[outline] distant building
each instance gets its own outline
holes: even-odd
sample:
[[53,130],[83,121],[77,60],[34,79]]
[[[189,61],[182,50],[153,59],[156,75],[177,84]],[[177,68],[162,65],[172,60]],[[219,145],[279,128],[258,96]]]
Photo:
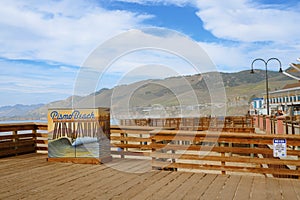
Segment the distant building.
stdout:
[[269,99],[268,99],[271,111],[271,113],[274,112],[279,109],[284,111],[289,115],[293,116],[294,115],[300,115],[300,82],[299,82],[292,84],[288,84],[285,86],[280,90],[269,92]]
[[257,114],[262,115],[260,114],[264,114],[268,113],[266,111],[266,107],[264,102],[264,98],[256,98],[252,99],[250,106],[250,115],[254,115]]
[[[297,83],[289,84],[285,85],[282,89],[274,91],[269,92],[269,97],[267,100],[267,95],[265,94],[264,93],[264,98],[256,98],[252,100],[250,107],[250,111],[251,115],[254,111],[258,114],[266,114],[266,105],[268,100],[269,103],[269,112],[271,115],[278,111],[276,110],[282,110],[288,115],[292,116],[296,115],[300,115],[300,64],[298,64],[290,63],[290,68],[283,72],[286,75],[294,79],[298,80],[298,82]],[[300,62],[300,57],[296,60]]]

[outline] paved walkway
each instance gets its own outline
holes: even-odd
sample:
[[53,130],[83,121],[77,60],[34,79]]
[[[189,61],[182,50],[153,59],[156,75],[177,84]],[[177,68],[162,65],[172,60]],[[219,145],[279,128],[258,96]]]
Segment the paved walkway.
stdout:
[[141,173],[130,173],[127,171],[132,171],[141,170],[148,171],[149,161],[123,160],[114,160],[109,166],[105,165],[96,165],[46,162],[46,156],[37,154],[29,154],[25,155],[0,159],[0,199],[98,199],[173,199],[256,199],[300,199],[300,180],[290,179],[282,179],[258,177],[230,175],[218,175],[198,173],[182,172],[152,171]]

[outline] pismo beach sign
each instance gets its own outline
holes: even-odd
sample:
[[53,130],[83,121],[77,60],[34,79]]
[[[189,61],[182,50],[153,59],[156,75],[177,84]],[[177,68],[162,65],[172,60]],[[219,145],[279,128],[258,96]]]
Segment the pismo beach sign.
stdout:
[[111,160],[110,149],[110,112],[109,108],[79,108],[75,109],[69,108],[48,109],[48,161],[76,162],[81,163],[97,163]]
[[50,117],[53,121],[53,119],[62,120],[72,120],[89,119],[95,119],[95,115],[93,111],[89,113],[82,113],[81,111],[77,110],[75,110],[71,113],[66,113],[64,112],[62,113],[56,110],[50,112]]

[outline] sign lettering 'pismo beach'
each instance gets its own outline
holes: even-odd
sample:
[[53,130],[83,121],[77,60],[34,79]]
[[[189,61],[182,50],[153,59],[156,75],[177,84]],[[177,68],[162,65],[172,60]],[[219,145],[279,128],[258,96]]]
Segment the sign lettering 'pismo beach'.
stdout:
[[61,113],[57,110],[55,110],[50,113],[50,117],[51,119],[64,120],[70,120],[75,119],[73,120],[82,119],[95,119],[95,115],[93,111],[90,113],[82,113],[78,110],[74,110],[71,114]]
[[110,110],[107,108],[95,108],[91,109],[48,109],[48,161],[78,162],[79,163],[94,163],[105,162],[111,160],[110,149]]

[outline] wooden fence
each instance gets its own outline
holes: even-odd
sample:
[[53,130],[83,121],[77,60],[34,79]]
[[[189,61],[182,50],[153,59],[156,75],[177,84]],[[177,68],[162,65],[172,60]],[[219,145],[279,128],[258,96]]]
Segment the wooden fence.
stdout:
[[[115,158],[132,159],[130,158],[147,159],[152,159],[152,163],[153,169],[168,170],[201,170],[202,172],[223,173],[223,174],[238,173],[257,174],[261,175],[279,177],[298,178],[300,175],[300,163],[299,159],[300,153],[300,136],[296,134],[280,135],[272,135],[249,133],[241,133],[206,131],[172,130],[176,128],[139,126],[111,126],[110,130],[111,134],[111,153]],[[42,151],[47,154],[47,124],[42,124],[27,123],[25,124],[14,124],[0,125],[0,133],[8,132],[7,135],[0,136],[0,157]],[[283,159],[273,157],[273,139],[280,139],[282,138],[287,140],[287,158]]]
[[34,152],[47,153],[47,141],[48,137],[47,130],[47,124],[37,123],[17,123],[15,124],[0,124],[0,157],[15,155]]
[[[152,153],[151,153],[153,169],[172,170],[184,169],[193,170],[202,170],[212,171],[216,173],[230,173],[235,172],[253,174],[260,174],[268,176],[285,177],[289,177],[296,178],[300,176],[300,163],[299,159],[300,153],[299,149],[300,145],[300,136],[290,135],[286,135],[282,136],[276,135],[246,134],[242,133],[215,133],[204,131],[200,132],[192,131],[169,131],[161,130],[161,131],[151,131],[152,147]],[[288,150],[286,159],[273,158],[273,139],[278,139],[283,138],[287,140]]]
[[110,135],[111,141],[111,151],[112,155],[117,155],[121,158],[128,158],[133,157],[146,158],[150,156],[151,146],[150,147],[151,140],[150,135],[150,131],[154,130],[154,128],[152,127],[147,127],[139,126],[135,127],[131,126],[121,126],[123,127],[115,126],[111,126],[111,137]]
[[283,116],[279,117],[271,116],[259,115],[254,117],[254,123],[256,127],[263,131],[267,134],[295,134],[299,135],[300,133],[300,119],[295,117]]
[[146,159],[150,159],[150,154],[152,149],[151,142],[150,132],[156,130],[174,130],[174,128],[163,127],[159,127],[133,126],[111,126],[111,137],[110,135],[111,141],[111,151],[112,155],[122,158],[133,158]]
[[253,129],[254,124],[253,117],[239,116],[228,116],[224,117],[197,117],[167,118],[159,118],[137,119],[124,119],[120,120],[120,126],[141,126],[160,127],[164,127],[173,128],[179,130],[197,130],[201,131],[208,130],[222,131],[231,132],[254,132],[254,127]]
[[298,121],[289,120],[285,120],[283,124],[284,126],[284,134],[290,134],[294,135],[292,134],[300,135],[300,121],[296,120]]

